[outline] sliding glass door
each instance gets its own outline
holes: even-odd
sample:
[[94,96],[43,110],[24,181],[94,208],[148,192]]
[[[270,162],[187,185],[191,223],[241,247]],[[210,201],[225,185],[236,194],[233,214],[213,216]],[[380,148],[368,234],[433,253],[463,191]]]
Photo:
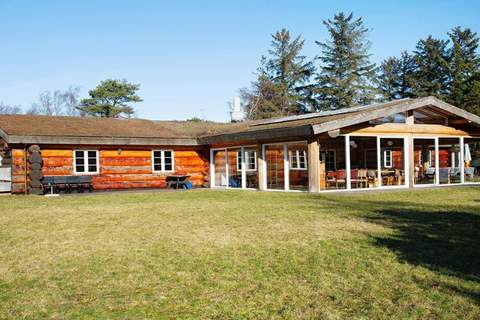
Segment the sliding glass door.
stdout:
[[258,188],[259,184],[258,178],[257,159],[257,152],[256,147],[235,147],[231,148],[211,149],[211,173],[212,187],[233,188]]
[[220,149],[218,150],[212,150],[212,158],[213,168],[212,183],[211,183],[213,187],[228,187],[227,168],[227,149]]

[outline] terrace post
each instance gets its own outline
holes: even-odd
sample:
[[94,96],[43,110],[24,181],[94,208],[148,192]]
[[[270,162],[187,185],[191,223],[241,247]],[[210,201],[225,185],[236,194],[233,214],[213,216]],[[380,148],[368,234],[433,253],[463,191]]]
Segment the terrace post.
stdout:
[[409,173],[408,185],[409,189],[414,187],[415,179],[415,159],[414,161],[415,153],[414,142],[413,135],[409,134],[406,140],[407,140],[407,145],[406,147],[408,151],[408,161],[407,166],[408,164],[408,175]]
[[[406,149],[408,157],[408,161],[406,165],[408,166],[408,185],[409,189],[414,187],[415,179],[415,167],[414,156],[415,158],[414,142],[413,135],[409,134],[406,140],[407,140],[407,144]],[[409,125],[414,125],[414,117],[413,110],[408,110],[406,116],[406,124]]]
[[317,139],[313,139],[308,141],[307,161],[308,165],[308,184],[309,184],[308,188],[309,192],[320,192],[320,149],[319,144]]
[[264,162],[265,162],[263,152],[263,148],[262,144],[258,144],[257,147],[257,164],[258,184],[258,189],[261,190],[266,190],[265,180],[264,178],[265,174],[264,169],[265,171],[265,167]]

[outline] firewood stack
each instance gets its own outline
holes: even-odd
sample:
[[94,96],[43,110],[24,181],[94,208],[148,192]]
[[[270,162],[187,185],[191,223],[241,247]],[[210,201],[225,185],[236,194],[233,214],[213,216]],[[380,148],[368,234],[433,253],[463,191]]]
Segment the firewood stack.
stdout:
[[29,168],[28,172],[29,180],[29,194],[39,195],[43,194],[42,185],[41,181],[43,177],[42,168],[42,157],[40,151],[40,147],[37,145],[31,145],[28,150],[28,163]]

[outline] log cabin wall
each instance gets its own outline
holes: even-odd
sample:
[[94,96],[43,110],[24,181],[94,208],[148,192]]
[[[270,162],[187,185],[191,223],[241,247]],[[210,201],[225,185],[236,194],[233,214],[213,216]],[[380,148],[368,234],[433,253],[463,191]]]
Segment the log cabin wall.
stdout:
[[28,180],[25,169],[27,168],[25,158],[26,160],[26,152],[22,149],[12,149],[12,193],[21,194],[26,192],[26,184]]
[[[40,146],[43,159],[42,173],[46,176],[65,176],[74,175],[74,164],[73,153],[75,149],[82,150],[99,150],[99,174],[93,174],[93,184],[95,190],[139,188],[166,188],[166,177],[173,174],[190,175],[190,180],[195,187],[207,186],[209,182],[209,171],[208,148],[176,147],[149,147],[132,149],[119,147],[114,149],[95,148],[91,146],[74,148],[70,147],[44,147]],[[25,154],[22,149],[14,149],[13,154],[13,193],[25,193],[25,165],[24,158]],[[174,150],[174,172],[152,172],[152,150]]]

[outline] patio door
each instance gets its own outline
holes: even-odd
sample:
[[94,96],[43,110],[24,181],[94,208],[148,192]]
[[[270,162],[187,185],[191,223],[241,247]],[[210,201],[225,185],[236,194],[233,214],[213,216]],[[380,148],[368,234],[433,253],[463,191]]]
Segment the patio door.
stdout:
[[211,175],[211,187],[232,188],[258,188],[259,185],[257,172],[257,150],[255,146],[242,147],[211,149],[210,153],[211,161],[210,167]]
[[211,149],[211,187],[228,187],[228,173],[227,164],[228,166],[227,157],[227,149]]

